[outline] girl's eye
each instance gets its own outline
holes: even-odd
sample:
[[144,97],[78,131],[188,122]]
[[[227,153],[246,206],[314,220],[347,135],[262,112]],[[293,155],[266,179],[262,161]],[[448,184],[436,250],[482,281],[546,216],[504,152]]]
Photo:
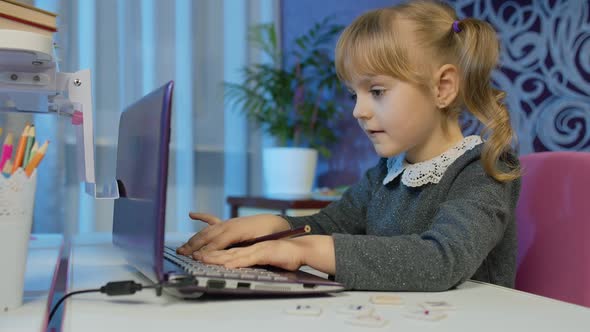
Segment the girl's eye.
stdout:
[[370,92],[371,93],[373,97],[380,97],[384,95],[385,91],[384,89],[371,89]]
[[351,100],[356,101],[357,97],[356,93],[349,92],[349,96]]

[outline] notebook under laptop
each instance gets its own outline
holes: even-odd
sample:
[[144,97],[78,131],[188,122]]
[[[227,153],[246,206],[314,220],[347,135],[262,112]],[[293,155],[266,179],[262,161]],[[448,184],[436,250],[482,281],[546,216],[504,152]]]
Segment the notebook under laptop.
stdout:
[[164,289],[174,295],[184,297],[197,297],[205,293],[260,294],[300,294],[321,293],[339,291],[344,288],[341,284],[300,271],[290,272],[270,267],[266,268],[226,269],[221,266],[206,265],[175,253],[175,247],[164,245],[166,195],[173,82],[171,81],[128,107],[121,115],[119,130],[116,169],[116,176],[119,186],[120,198],[114,201],[113,244],[122,250],[128,262],[153,282],[158,283],[176,284],[178,287]]

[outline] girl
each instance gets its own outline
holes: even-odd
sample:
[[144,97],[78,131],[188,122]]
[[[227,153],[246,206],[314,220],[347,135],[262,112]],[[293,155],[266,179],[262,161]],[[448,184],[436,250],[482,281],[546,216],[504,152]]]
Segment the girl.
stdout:
[[[307,265],[331,275],[351,289],[378,290],[441,291],[454,287],[470,278],[509,287],[514,285],[516,251],[515,208],[520,188],[518,162],[509,149],[513,136],[508,112],[500,102],[504,94],[490,87],[490,74],[497,61],[499,48],[494,30],[487,23],[471,18],[459,20],[452,8],[439,2],[419,1],[365,13],[344,30],[337,44],[336,61],[338,75],[349,88],[356,101],[353,114],[373,144],[376,151],[383,158],[338,200],[311,217],[294,217],[265,215],[237,218],[223,222],[211,215],[191,212],[190,217],[210,224],[177,250],[181,254],[190,255],[206,263],[221,264],[231,268],[255,265],[272,265],[291,270]],[[297,238],[263,242],[244,248],[223,249],[233,243],[300,226],[309,224],[314,234]],[[463,137],[458,119],[463,108],[477,117],[485,127],[485,140],[478,136]]]

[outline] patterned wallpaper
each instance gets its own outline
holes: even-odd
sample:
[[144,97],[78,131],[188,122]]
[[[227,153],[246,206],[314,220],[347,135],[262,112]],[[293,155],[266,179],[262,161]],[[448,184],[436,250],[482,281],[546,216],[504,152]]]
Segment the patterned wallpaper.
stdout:
[[517,131],[520,155],[538,151],[559,150],[590,151],[590,1],[582,0],[487,1],[458,0],[450,2],[456,9],[460,17],[475,17],[486,20],[494,26],[501,40],[502,48],[499,70],[495,72],[493,78],[496,85],[507,92],[506,103],[511,113],[513,125]]

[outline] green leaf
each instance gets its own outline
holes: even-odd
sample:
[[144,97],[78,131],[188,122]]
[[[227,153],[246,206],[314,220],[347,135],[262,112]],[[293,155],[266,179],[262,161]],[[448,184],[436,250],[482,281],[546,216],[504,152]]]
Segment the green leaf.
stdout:
[[313,25],[307,32],[297,37],[294,42],[295,47],[285,55],[286,65],[281,65],[283,54],[278,47],[276,29],[273,23],[253,26],[249,31],[248,38],[251,46],[257,49],[271,60],[270,62],[256,63],[242,68],[242,82],[238,84],[225,82],[224,96],[229,104],[243,112],[248,118],[260,125],[260,128],[276,138],[281,145],[300,144],[317,148],[323,156],[329,156],[329,151],[326,146],[337,139],[332,129],[333,125],[342,114],[333,101],[341,98],[338,94],[346,91],[339,82],[336,74],[332,57],[335,38],[342,31],[343,27],[332,23],[332,17],[327,17]]

